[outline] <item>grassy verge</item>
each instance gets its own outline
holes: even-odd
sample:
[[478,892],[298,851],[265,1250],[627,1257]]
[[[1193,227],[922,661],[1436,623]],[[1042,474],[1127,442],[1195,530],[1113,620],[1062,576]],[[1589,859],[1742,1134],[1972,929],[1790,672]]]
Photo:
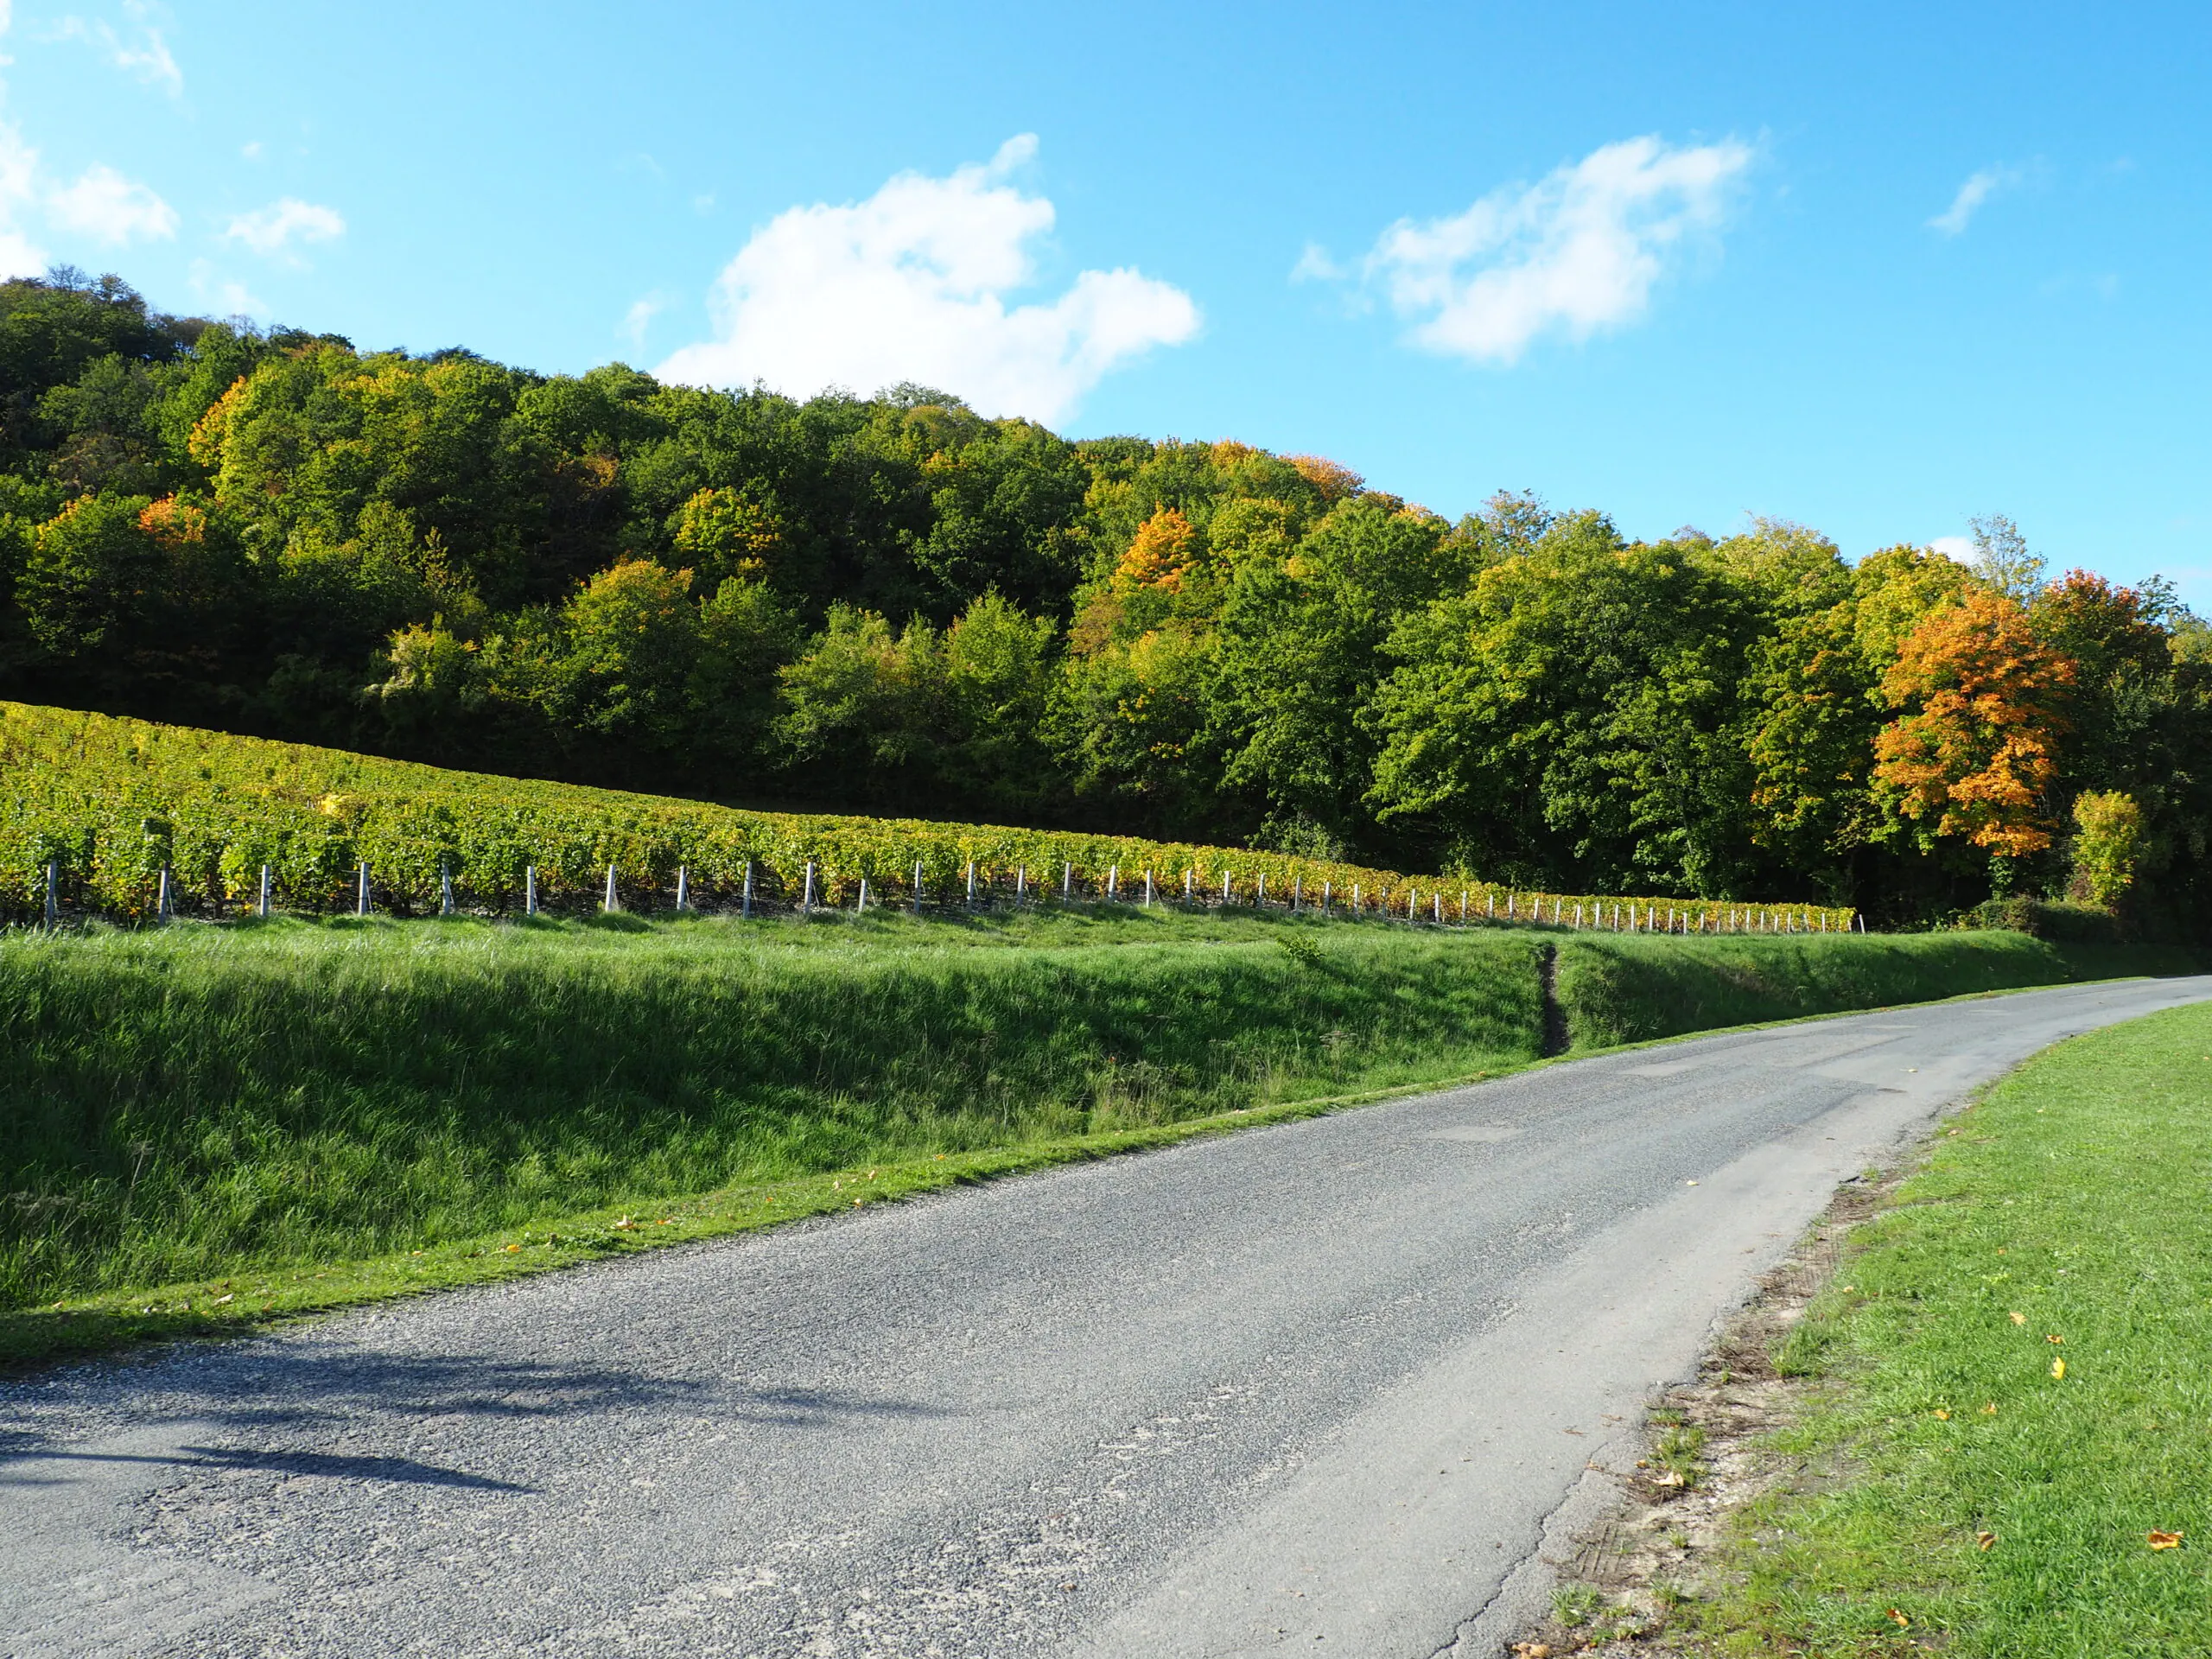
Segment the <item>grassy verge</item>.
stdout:
[[1643,936],[1570,936],[1561,943],[1557,984],[1575,1047],[1592,1048],[1825,1014],[1937,1000],[1958,995],[2133,975],[2194,973],[2206,969],[2203,954],[2177,947],[2134,947],[2055,943],[2015,932],[1993,931],[1906,935],[1802,935],[1673,938]]
[[1804,1411],[1774,1448],[1801,1475],[1746,1509],[1717,1595],[1686,1612],[1681,1641],[1699,1652],[1829,1658],[1927,1650],[2009,1659],[2212,1654],[2212,1008],[2196,1006],[2085,1036],[2040,1055],[1959,1117],[1891,1210],[1861,1229],[1840,1273],[1779,1351],[1783,1370],[1815,1377]]
[[1099,922],[1073,912],[963,926],[887,916],[817,925],[299,924],[8,939],[0,949],[0,1306],[41,1306],[90,1294],[378,1257],[524,1230],[575,1230],[577,1217],[868,1167],[910,1165],[1163,1128],[1281,1103],[1492,1071],[1534,1058],[1541,1021],[1536,941],[1524,934],[1410,934],[1404,929],[1166,916]]
[[1692,1029],[2081,976],[2079,963],[2017,936],[1608,940],[1525,929],[1439,931],[1249,912],[1049,907],[1032,912],[915,921],[893,911],[795,924],[613,917],[589,922],[298,921],[0,937],[0,1349],[16,1358],[270,1317],[513,1273],[837,1207],[911,1192],[1535,1063],[1545,1028],[1539,961],[1547,938],[1559,945],[1561,1008],[1580,1048]]

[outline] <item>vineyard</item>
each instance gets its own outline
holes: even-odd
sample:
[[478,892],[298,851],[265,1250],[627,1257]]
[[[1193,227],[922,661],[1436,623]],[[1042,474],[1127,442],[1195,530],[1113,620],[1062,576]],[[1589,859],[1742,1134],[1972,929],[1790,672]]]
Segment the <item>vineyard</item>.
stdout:
[[338,751],[20,703],[0,702],[0,909],[21,922],[54,913],[143,922],[169,913],[217,918],[251,913],[264,900],[286,911],[502,914],[614,905],[626,909],[758,912],[846,908],[866,903],[930,907],[1062,900],[1258,906],[1438,924],[1497,921],[1685,933],[1849,931],[1856,917],[1846,908],[1529,891],[1257,851],[1059,831],[915,820],[764,812],[659,797],[461,772]]

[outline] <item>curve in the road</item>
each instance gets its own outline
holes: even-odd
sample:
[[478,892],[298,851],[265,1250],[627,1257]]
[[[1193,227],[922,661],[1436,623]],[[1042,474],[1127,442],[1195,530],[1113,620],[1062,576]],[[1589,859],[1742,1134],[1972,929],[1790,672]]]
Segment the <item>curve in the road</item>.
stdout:
[[1537,1547],[1579,1481],[1630,1433],[1652,1389],[1688,1373],[1712,1329],[1853,1173],[1888,1158],[1946,1104],[2062,1036],[2212,995],[2212,978],[2082,986],[1717,1036],[1560,1065],[1481,1085],[506,1286],[398,1304],[254,1340],[51,1371],[0,1388],[0,1653],[33,1655],[1045,1656],[1139,1659],[1327,1650],[1367,1659],[1496,1653],[1543,1589]]

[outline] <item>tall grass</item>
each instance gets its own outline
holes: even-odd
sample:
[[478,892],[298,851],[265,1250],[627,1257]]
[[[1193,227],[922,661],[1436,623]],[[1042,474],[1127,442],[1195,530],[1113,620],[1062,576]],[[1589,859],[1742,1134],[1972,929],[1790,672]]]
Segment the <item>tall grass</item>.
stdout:
[[21,1306],[70,1292],[190,1277],[237,1264],[381,1254],[620,1203],[856,1165],[1179,1120],[1270,1101],[1512,1065],[1533,1056],[1541,1024],[1534,939],[1508,933],[1413,935],[1383,927],[1119,923],[1088,935],[1078,919],[963,930],[891,917],[826,925],[304,923],[52,938],[18,934],[0,944],[0,1305]]
[[1535,1060],[1548,1028],[1541,958],[1556,945],[1558,1008],[1579,1048],[1731,1024],[2127,970],[2018,935],[1630,939],[1523,929],[1432,930],[1232,911],[1192,915],[1110,906],[919,922],[892,912],[798,923],[607,917],[589,921],[329,920],[0,936],[0,1307],[264,1267],[373,1256],[734,1185],[1178,1122],[1240,1109],[1503,1070]]
[[1993,931],[1908,935],[1789,935],[1754,938],[1572,937],[1560,942],[1557,989],[1574,1046],[1588,1047],[1653,1039],[1691,1032],[1986,992],[2131,974],[2197,972],[2207,964],[2202,953],[2176,947],[2124,947],[2053,943],[2015,932]]

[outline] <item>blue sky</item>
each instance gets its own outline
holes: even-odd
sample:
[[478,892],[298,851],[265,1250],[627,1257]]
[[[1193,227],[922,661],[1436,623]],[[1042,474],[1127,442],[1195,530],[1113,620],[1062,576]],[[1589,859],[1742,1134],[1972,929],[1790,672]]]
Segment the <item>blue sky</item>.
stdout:
[[810,388],[918,378],[1071,432],[1225,436],[1341,460],[1379,486],[1454,515],[1503,486],[1606,511],[1635,536],[1777,514],[1826,531],[1849,553],[1963,536],[1972,513],[2008,512],[2041,553],[2126,579],[2162,570],[2212,612],[2212,454],[2209,454],[2212,8],[2035,6],[1021,6],[381,4],[373,8],[16,2],[0,43],[0,264],[117,270],[168,309],[247,313],[415,351],[455,344],[550,372],[620,359],[685,377]]

